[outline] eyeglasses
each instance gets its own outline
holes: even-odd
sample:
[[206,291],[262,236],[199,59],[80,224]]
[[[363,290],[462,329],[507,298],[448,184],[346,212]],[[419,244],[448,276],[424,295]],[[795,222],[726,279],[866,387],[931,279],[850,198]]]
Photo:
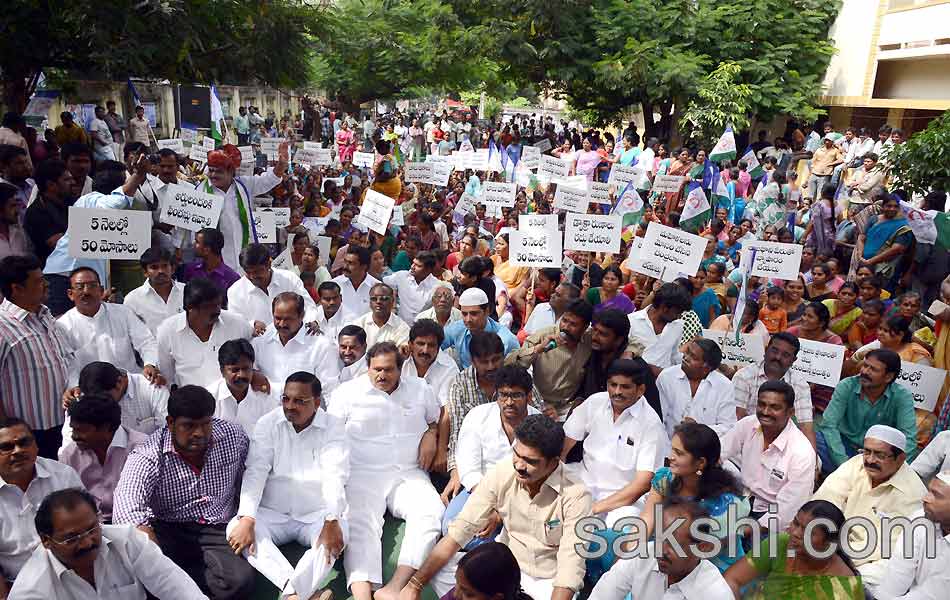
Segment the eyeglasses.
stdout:
[[54,543],[61,546],[72,545],[93,534],[101,529],[101,523],[97,522],[93,527],[86,531],[82,532],[60,541],[48,536],[48,539]]
[[878,451],[862,448],[862,453],[864,457],[870,457],[872,456],[876,459],[880,461],[884,461],[893,459],[894,457],[892,453],[884,451]]
[[503,400],[507,400],[518,401],[523,400],[527,398],[527,394],[523,392],[506,392],[498,391],[496,394],[498,399]]
[[76,283],[69,286],[75,291],[83,291],[84,289],[93,291],[99,288],[100,284],[97,282],[79,282],[81,283]]

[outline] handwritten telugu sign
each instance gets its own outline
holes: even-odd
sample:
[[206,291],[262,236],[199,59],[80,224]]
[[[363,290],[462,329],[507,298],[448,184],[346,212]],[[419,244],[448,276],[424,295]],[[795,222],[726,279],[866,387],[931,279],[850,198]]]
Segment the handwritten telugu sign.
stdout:
[[551,142],[549,138],[544,138],[535,143],[533,147],[538,149],[542,153],[546,152],[551,150],[552,146]]
[[202,147],[207,150],[210,151],[215,149],[216,141],[215,139],[209,136],[202,137]]
[[844,357],[845,347],[841,345],[831,344],[798,338],[801,346],[796,362],[792,365],[791,369],[799,373],[809,383],[834,387],[839,381]]
[[197,139],[197,131],[193,129],[182,128],[180,132],[180,136],[183,142],[187,142],[191,144],[196,143]]
[[568,212],[565,222],[564,248],[568,250],[575,250],[616,253],[620,252],[622,217],[617,215],[573,214]]
[[539,167],[542,150],[536,146],[523,146],[520,164],[524,166],[526,169],[533,170]]
[[275,228],[279,229],[288,227],[290,220],[290,207],[268,207],[259,209],[259,211],[273,214],[274,218]]
[[267,137],[261,138],[260,142],[261,152],[267,156],[269,160],[277,160],[279,148],[282,143],[286,141],[285,138],[272,138]]
[[373,231],[380,234],[385,234],[395,205],[395,201],[389,197],[370,189],[368,189],[358,217],[357,222],[364,225]]
[[586,186],[576,187],[572,187],[565,183],[559,183],[556,188],[553,207],[558,210],[562,210],[575,213],[586,213],[589,201],[589,193]]
[[685,176],[676,176],[661,174],[657,174],[652,184],[652,190],[656,192],[665,192],[674,193],[679,191],[682,185],[685,180]]
[[560,268],[563,256],[561,240],[558,229],[557,215],[549,214],[519,215],[519,226],[517,231],[510,232],[510,261],[513,266],[519,266],[545,268]]
[[451,175],[454,170],[454,165],[449,162],[431,162],[432,174],[428,183],[436,186],[445,187],[447,186]]
[[915,408],[919,408],[933,412],[939,397],[940,392],[947,374],[945,370],[935,368],[925,365],[901,361],[901,371],[896,382],[906,387],[913,394]]
[[787,280],[797,279],[801,261],[803,246],[798,244],[751,240],[743,243],[740,261],[740,269],[744,269],[748,272],[749,263],[752,259],[751,249],[755,249],[755,257],[750,274],[755,276]]
[[494,182],[489,181],[483,184],[481,202],[487,205],[510,207],[514,206],[517,187],[516,183]]
[[758,334],[740,333],[738,343],[734,332],[726,332],[703,329],[702,337],[716,342],[723,354],[723,362],[731,366],[742,367],[752,364],[756,364],[764,359],[765,344],[762,336]]
[[202,146],[196,145],[192,145],[190,148],[188,158],[195,161],[203,163],[207,163],[207,158],[208,150]]
[[543,155],[540,161],[538,171],[538,177],[540,181],[559,183],[568,177],[571,166],[570,162],[553,156]]
[[297,151],[294,156],[294,163],[311,168],[319,166],[327,166],[332,164],[331,149],[313,148],[306,148]]
[[705,238],[651,221],[647,228],[640,254],[641,266],[648,271],[648,275],[670,281],[681,275],[694,276],[699,268],[707,242]]
[[589,195],[589,201],[600,204],[612,204],[610,197],[611,195],[611,184],[594,181],[590,182]]
[[199,191],[190,186],[177,184],[168,185],[162,190],[163,200],[159,220],[164,223],[192,231],[198,231],[204,228],[216,228],[223,205],[223,197]]
[[354,153],[352,160],[352,165],[359,167],[372,167],[375,160],[375,155],[371,152],[358,152],[360,151]]
[[258,243],[266,244],[271,243],[277,243],[276,222],[275,216],[273,212],[266,212],[262,210],[258,210],[253,212],[254,229],[257,235]]
[[434,166],[433,163],[415,162],[411,162],[405,164],[405,181],[409,183],[430,183],[433,173]]
[[72,258],[137,260],[151,245],[152,215],[146,211],[74,207],[69,207],[68,217],[69,253]]
[[627,183],[637,181],[643,174],[643,168],[636,166],[625,166],[618,163],[612,165],[608,180],[608,184],[615,185],[617,189],[622,189]]
[[240,151],[242,159],[242,164],[245,162],[254,162],[256,159],[254,151],[252,146],[241,146],[237,148]]
[[159,150],[164,149],[170,149],[179,154],[184,154],[184,145],[181,139],[173,138],[175,139],[166,139],[156,140],[156,143]]

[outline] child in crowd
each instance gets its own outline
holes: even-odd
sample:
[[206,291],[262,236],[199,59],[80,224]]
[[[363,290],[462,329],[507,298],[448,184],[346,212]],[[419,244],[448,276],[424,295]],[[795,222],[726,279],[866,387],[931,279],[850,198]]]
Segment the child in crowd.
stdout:
[[785,330],[788,326],[787,319],[787,315],[784,305],[784,292],[782,288],[776,287],[770,287],[767,291],[767,301],[764,307],[762,307],[759,313],[759,320],[763,323],[770,334],[775,334]]

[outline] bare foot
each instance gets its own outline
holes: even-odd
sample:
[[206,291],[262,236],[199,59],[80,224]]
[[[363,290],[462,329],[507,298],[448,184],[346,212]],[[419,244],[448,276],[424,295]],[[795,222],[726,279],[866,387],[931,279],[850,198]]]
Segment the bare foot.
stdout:
[[334,595],[331,589],[325,589],[323,590],[319,590],[311,596],[309,600],[334,600]]

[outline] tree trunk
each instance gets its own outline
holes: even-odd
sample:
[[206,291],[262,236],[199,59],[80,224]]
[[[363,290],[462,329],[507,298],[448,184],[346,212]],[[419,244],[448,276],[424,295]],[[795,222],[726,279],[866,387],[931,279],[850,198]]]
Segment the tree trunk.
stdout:
[[4,78],[3,85],[3,100],[6,110],[21,113],[25,110],[29,96],[27,88],[27,75],[14,73],[10,73]]

